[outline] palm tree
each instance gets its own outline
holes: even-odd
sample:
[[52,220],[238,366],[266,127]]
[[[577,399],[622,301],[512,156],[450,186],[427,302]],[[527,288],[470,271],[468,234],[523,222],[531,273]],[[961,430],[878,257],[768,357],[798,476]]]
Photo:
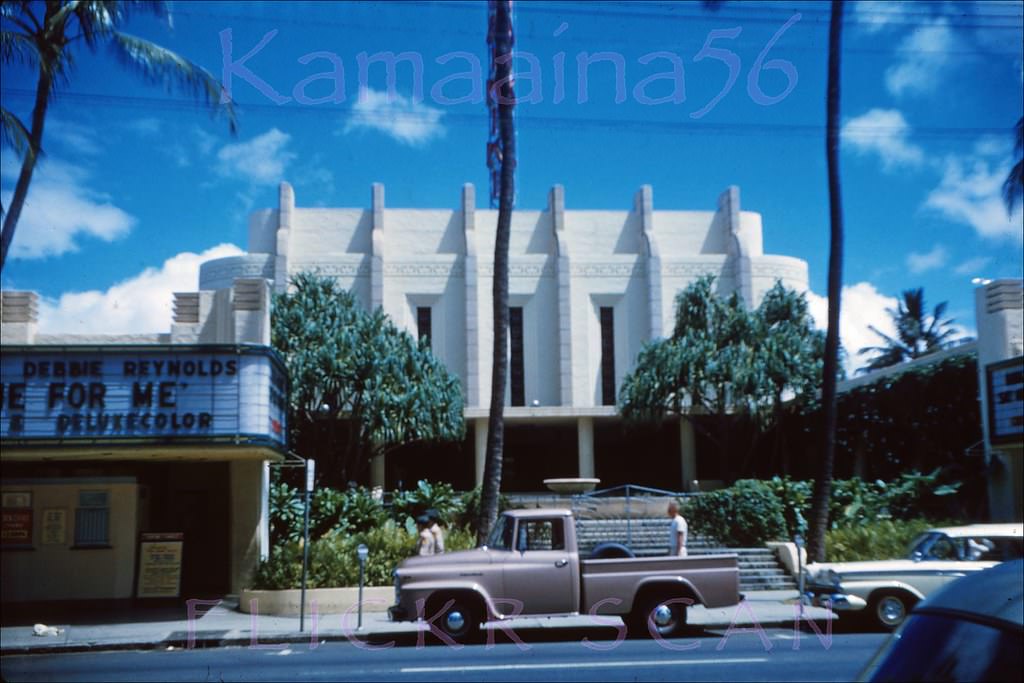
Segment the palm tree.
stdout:
[[824,430],[824,441],[819,470],[812,493],[812,507],[808,533],[808,557],[814,561],[825,561],[825,533],[827,528],[834,460],[836,424],[837,420],[836,387],[839,364],[839,329],[843,247],[843,229],[841,191],[838,161],[839,135],[841,45],[843,5],[842,0],[832,0],[830,24],[827,93],[826,99],[827,119],[826,148],[830,205],[830,244],[827,292],[828,300],[828,318],[823,369],[822,395]]
[[1016,202],[1024,196],[1024,117],[1020,117],[1015,127],[1015,146],[1014,150],[1018,158],[1015,164],[1010,171],[1003,185],[1003,195],[1007,208],[1008,214],[1012,214]]
[[865,347],[859,350],[860,355],[871,353],[876,354],[862,371],[868,371],[894,365],[932,353],[948,347],[956,340],[951,339],[957,332],[951,326],[953,319],[943,319],[947,304],[943,302],[935,306],[930,316],[926,315],[926,307],[924,302],[923,287],[904,291],[896,309],[887,309],[895,324],[897,331],[896,339],[891,337],[870,325],[869,329],[884,340],[885,346]]
[[514,119],[514,94],[512,78],[511,56],[514,39],[510,0],[490,0],[488,41],[492,48],[491,80],[488,89],[488,103],[492,113],[492,138],[488,146],[488,164],[492,171],[492,197],[496,169],[498,174],[499,211],[495,241],[493,291],[494,344],[493,348],[491,396],[484,473],[477,533],[480,543],[485,539],[497,516],[503,461],[503,415],[507,369],[508,299],[508,259],[511,217],[515,194],[515,171],[516,161]]
[[44,128],[48,106],[57,86],[67,82],[74,64],[74,46],[81,40],[93,52],[102,44],[107,44],[124,65],[136,69],[149,81],[175,86],[203,100],[215,110],[222,109],[226,112],[231,132],[235,133],[236,121],[231,102],[221,104],[222,86],[209,72],[172,51],[153,43],[118,31],[134,9],[139,8],[169,20],[169,10],[164,2],[52,0],[42,3],[19,0],[0,3],[0,58],[3,64],[22,63],[38,70],[37,86],[30,124],[27,128],[15,115],[6,109],[0,110],[3,142],[10,144],[23,158],[22,166],[0,236],[0,271],[6,262],[8,251],[27,196],[36,163],[41,153]]

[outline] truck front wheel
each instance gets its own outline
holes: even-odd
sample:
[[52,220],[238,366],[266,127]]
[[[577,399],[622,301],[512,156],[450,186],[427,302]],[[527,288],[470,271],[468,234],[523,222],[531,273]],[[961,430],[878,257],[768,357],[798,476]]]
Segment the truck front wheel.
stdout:
[[475,642],[481,634],[480,625],[481,621],[477,605],[466,597],[455,595],[457,596],[448,596],[438,601],[430,611],[435,614],[437,609],[444,611],[432,622],[441,632],[452,640],[462,644]]
[[681,598],[670,599],[656,597],[646,599],[640,603],[640,609],[635,611],[628,628],[640,637],[657,637],[666,638],[678,635],[684,628],[687,620],[686,603]]

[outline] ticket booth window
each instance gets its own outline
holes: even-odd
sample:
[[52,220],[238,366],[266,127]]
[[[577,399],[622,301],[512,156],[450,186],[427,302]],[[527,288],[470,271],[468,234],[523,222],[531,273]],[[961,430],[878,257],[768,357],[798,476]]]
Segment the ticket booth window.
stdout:
[[78,505],[75,514],[75,547],[102,547],[110,545],[109,532],[109,493],[105,491],[80,491]]

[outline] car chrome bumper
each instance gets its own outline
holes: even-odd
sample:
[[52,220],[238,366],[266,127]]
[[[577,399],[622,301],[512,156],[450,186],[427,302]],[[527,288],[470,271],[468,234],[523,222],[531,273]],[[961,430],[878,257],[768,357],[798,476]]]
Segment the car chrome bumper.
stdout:
[[864,599],[854,595],[839,593],[808,593],[807,596],[810,600],[811,605],[818,607],[826,608],[835,611],[854,611],[863,609],[868,605]]

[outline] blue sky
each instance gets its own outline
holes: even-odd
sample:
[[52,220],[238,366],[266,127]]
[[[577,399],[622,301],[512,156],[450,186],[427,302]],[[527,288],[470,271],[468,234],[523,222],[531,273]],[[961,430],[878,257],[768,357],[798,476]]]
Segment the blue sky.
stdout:
[[[229,74],[240,123],[238,135],[185,95],[143,81],[105,52],[76,51],[76,67],[50,108],[40,165],[1,281],[5,289],[32,289],[42,294],[41,332],[149,332],[169,330],[171,291],[195,290],[199,261],[245,249],[249,211],[276,205],[276,184],[288,179],[301,206],[368,206],[371,182],[385,182],[388,206],[456,208],[462,183],[474,182],[481,205],[487,198],[487,113],[472,68],[476,59],[487,76],[486,4],[477,2],[325,3],[186,3],[173,4],[173,27],[148,16],[135,17],[122,29],[168,46],[222,78]],[[628,209],[639,185],[652,184],[656,209],[711,210],[723,188],[739,185],[742,208],[763,214],[765,251],[799,257],[810,263],[812,307],[823,322],[828,238],[828,201],[823,137],[829,3],[724,3],[714,13],[693,2],[530,3],[516,4],[517,62],[518,128],[518,207],[543,208],[550,185],[563,184],[568,208]],[[847,3],[843,50],[842,171],[846,240],[843,340],[850,350],[875,342],[865,325],[887,326],[886,309],[904,289],[923,286],[929,305],[948,300],[948,313],[973,334],[973,278],[1022,277],[1022,212],[1008,218],[998,191],[1012,162],[1012,126],[1022,114],[1022,7],[1019,2]],[[36,81],[24,67],[3,66],[2,105],[27,120]],[[389,51],[413,56],[398,64],[394,98],[388,96],[384,64],[371,62],[361,75],[358,57]],[[19,161],[5,146],[0,161],[0,193],[8,204]],[[578,61],[605,56],[590,66],[585,89],[578,78]],[[417,98],[411,61],[422,60],[422,99]],[[625,67],[619,93],[616,59]]]

